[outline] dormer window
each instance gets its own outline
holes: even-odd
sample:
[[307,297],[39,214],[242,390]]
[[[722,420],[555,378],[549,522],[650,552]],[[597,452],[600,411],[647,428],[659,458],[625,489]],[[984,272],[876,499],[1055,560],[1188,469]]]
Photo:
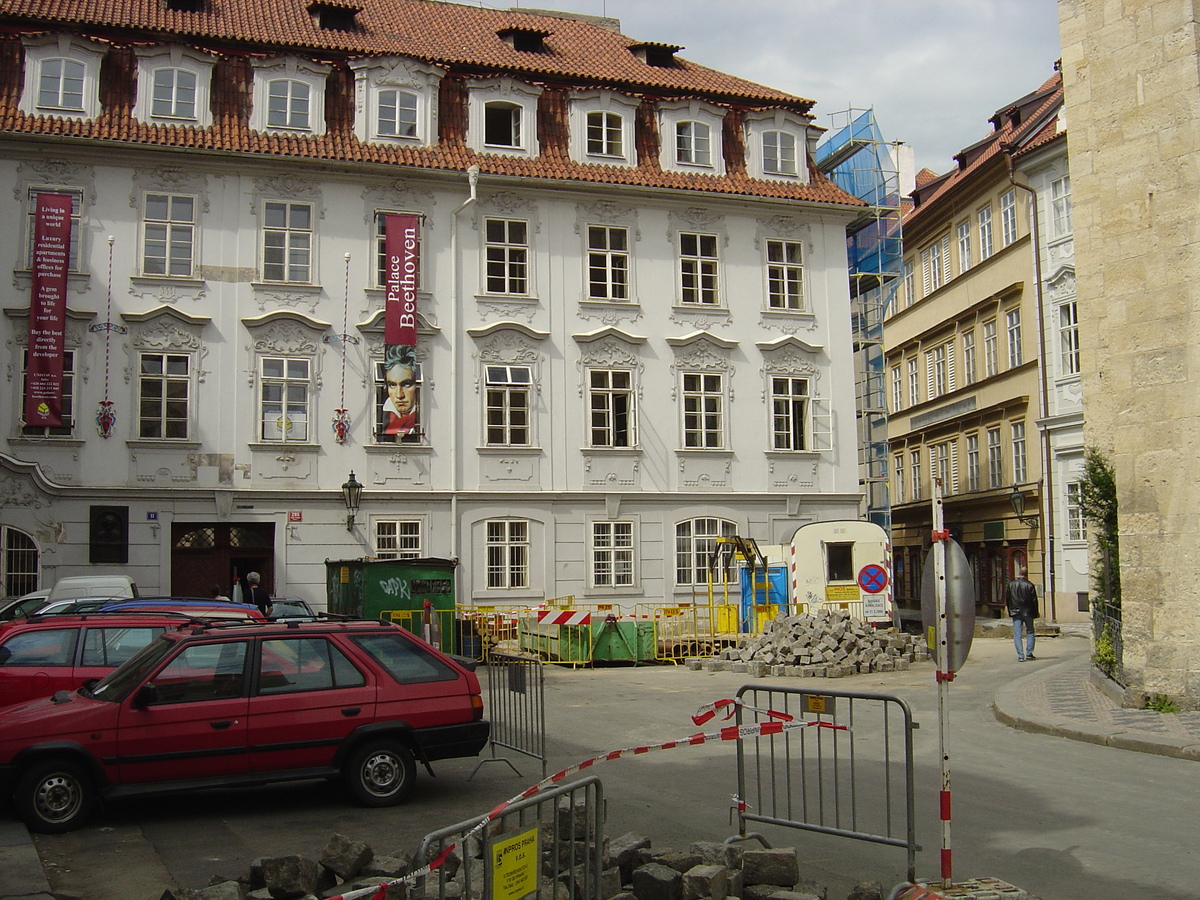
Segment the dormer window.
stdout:
[[545,40],[551,33],[532,29],[513,28],[501,31],[497,33],[501,40],[518,52],[537,53],[549,53],[551,49],[545,44]]
[[401,137],[415,137],[417,133],[417,96],[411,92],[397,89],[380,90],[378,97],[379,121],[379,134],[384,136]]
[[355,78],[355,114],[354,131],[359,140],[366,142],[399,142],[428,146],[434,143],[437,131],[437,104],[438,88],[443,71],[416,61],[399,57],[371,57],[349,62]]
[[690,121],[676,123],[676,162],[681,164],[707,167],[711,166],[710,127],[702,122]]
[[629,48],[633,55],[648,65],[663,68],[678,68],[678,62],[674,55],[684,48],[681,46],[656,43],[641,43],[633,45]]
[[322,2],[314,3],[307,8],[318,28],[325,30],[344,31],[356,31],[358,27],[356,20],[357,14],[361,11],[361,7],[353,4],[344,4],[332,0],[328,2]]
[[133,112],[135,118],[144,121],[207,126],[211,124],[210,89],[214,60],[207,54],[177,46],[138,48],[137,96]]
[[572,94],[568,106],[571,158],[579,162],[609,165],[635,165],[636,158],[633,142],[634,124],[639,103],[635,98],[609,91],[591,91]]
[[99,69],[104,50],[99,45],[87,40],[61,35],[53,35],[25,40],[26,57],[24,90],[20,110],[30,115],[47,115],[78,119],[88,119],[99,115]]
[[507,78],[498,78],[485,81],[478,81],[469,83],[468,118],[468,144],[472,149],[483,152],[498,152],[514,155],[535,156],[539,151],[535,127],[539,88]]
[[763,134],[763,167],[765,172],[772,174],[795,175],[797,170],[796,159],[796,140],[793,134],[781,131],[768,131]]
[[775,180],[805,181],[807,177],[807,155],[810,137],[809,127],[810,119],[790,110],[776,109],[745,112],[743,118],[747,172],[751,177]]
[[304,82],[288,79],[278,79],[268,82],[268,106],[267,123],[269,127],[303,131],[310,130],[309,112],[310,88]]
[[694,172],[698,170],[707,174],[724,174],[724,157],[722,143],[722,134],[724,109],[697,100],[661,101],[659,105],[660,165],[665,170]]
[[615,113],[596,111],[587,114],[587,154],[598,156],[622,156],[622,143],[623,117]]
[[291,58],[254,61],[254,101],[250,122],[251,128],[261,131],[275,131],[317,135],[325,133],[324,98],[326,79],[330,69],[327,65]]
[[153,78],[152,115],[157,118],[195,119],[196,77],[194,73],[174,68],[161,68],[154,71]]

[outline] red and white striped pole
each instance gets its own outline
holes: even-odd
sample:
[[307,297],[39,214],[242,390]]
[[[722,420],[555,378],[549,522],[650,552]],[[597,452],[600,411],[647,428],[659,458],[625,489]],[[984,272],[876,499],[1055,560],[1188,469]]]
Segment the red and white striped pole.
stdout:
[[951,821],[951,801],[949,755],[946,742],[949,732],[949,685],[954,676],[950,667],[949,626],[947,606],[946,571],[946,548],[950,533],[945,529],[941,478],[934,477],[932,506],[936,615],[935,675],[938,689],[939,729],[939,753],[941,764],[941,788],[939,799],[942,836],[940,863],[943,888],[950,888],[952,874],[950,829]]

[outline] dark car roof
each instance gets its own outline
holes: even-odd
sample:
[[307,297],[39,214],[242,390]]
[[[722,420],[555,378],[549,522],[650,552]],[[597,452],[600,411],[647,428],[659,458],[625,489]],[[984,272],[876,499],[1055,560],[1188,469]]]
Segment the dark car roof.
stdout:
[[35,615],[25,619],[5,623],[5,628],[0,631],[0,639],[12,633],[23,631],[66,627],[85,624],[115,626],[156,624],[185,626],[191,622],[196,621],[195,617],[185,613],[166,610],[122,611],[96,611],[55,614],[43,616]]

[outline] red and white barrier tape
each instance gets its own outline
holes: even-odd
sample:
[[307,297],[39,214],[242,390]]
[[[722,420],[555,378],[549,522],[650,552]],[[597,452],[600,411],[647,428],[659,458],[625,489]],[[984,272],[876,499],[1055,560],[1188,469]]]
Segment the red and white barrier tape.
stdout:
[[[613,751],[584,760],[551,775],[495,807],[461,838],[464,843],[478,833],[515,803],[533,796],[570,775],[588,769],[597,763],[646,754],[651,751],[701,745],[710,742],[740,740],[746,738],[778,735],[791,730],[812,727],[849,731],[848,726],[824,720],[809,720],[797,721],[789,714],[750,707],[735,699],[724,699],[702,706],[692,718],[696,724],[702,724],[715,716],[718,710],[727,710],[724,719],[732,718],[739,706],[765,714],[774,720],[751,724],[728,726],[714,732],[693,734],[679,739]],[[446,846],[439,855],[420,869],[401,877],[373,887],[357,889],[328,900],[356,900],[370,896],[372,900],[384,900],[388,886],[411,883],[441,867],[457,846],[457,842]],[[740,809],[744,809],[744,802],[735,797]]]

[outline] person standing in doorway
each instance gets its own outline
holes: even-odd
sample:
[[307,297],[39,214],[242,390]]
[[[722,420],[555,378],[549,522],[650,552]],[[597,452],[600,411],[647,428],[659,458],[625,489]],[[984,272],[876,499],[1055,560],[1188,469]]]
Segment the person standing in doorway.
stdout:
[[1018,661],[1022,661],[1036,659],[1033,652],[1035,644],[1034,621],[1039,614],[1038,600],[1036,588],[1027,578],[1027,568],[1020,565],[1015,579],[1007,584],[1007,604],[1009,613],[1012,619],[1013,636]]
[[246,586],[244,592],[245,602],[257,606],[264,617],[269,617],[272,605],[270,595],[267,591],[260,586],[260,575],[256,572],[249,572],[246,577]]

